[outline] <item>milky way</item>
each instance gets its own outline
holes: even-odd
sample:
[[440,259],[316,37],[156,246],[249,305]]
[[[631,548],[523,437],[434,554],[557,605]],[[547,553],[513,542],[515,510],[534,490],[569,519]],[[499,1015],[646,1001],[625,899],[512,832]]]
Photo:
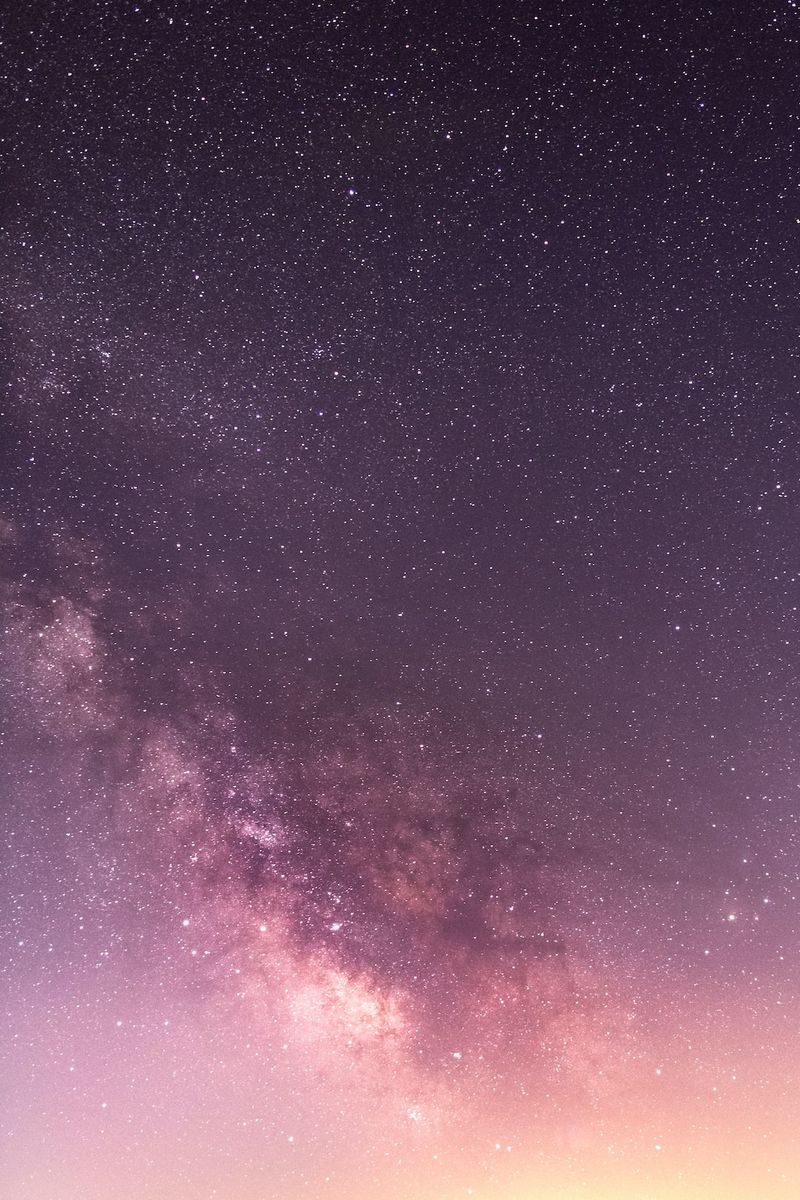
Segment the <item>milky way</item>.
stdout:
[[3,173],[0,494],[2,763],[0,1200],[794,1200],[800,1192],[798,634],[800,447],[797,146],[800,20],[794,6],[281,4],[68,2],[20,5],[2,21]]

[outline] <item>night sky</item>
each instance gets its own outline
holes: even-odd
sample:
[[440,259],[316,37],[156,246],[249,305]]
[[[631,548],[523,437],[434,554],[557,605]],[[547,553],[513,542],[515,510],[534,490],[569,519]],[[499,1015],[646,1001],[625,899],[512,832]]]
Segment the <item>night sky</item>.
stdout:
[[461,3],[34,0],[6,6],[1,38],[0,693],[0,1199],[30,1200],[795,1200],[800,1194],[800,251],[800,9],[796,3]]

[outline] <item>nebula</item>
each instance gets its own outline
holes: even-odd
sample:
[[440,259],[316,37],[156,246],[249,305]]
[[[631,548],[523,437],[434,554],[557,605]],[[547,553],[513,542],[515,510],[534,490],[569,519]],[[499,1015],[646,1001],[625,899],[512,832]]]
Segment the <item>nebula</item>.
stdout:
[[4,96],[0,449],[0,827],[0,981],[0,1200],[796,1200],[800,1191],[798,917],[798,446],[795,214],[790,200],[798,30],[792,12],[558,5],[437,6],[70,3],[2,16]]

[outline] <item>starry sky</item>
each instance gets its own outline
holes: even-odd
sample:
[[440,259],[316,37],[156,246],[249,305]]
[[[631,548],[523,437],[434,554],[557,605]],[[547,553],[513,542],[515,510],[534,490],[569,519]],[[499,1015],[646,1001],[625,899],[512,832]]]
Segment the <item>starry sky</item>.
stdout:
[[800,794],[798,662],[800,583],[800,106],[800,10],[794,0],[760,3],[317,0],[37,0],[7,7],[0,23],[0,309],[0,593],[4,628],[0,654],[0,1199],[33,1200],[795,1200],[800,1192]]

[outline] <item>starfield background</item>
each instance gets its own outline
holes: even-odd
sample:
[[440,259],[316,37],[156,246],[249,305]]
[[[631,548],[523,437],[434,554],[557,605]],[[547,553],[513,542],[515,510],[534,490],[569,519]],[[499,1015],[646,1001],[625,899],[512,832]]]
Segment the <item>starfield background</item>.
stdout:
[[8,4],[2,22],[2,569],[2,761],[0,1195],[5,1200],[794,1200],[800,1195],[799,680],[800,12],[795,3],[167,3]]

